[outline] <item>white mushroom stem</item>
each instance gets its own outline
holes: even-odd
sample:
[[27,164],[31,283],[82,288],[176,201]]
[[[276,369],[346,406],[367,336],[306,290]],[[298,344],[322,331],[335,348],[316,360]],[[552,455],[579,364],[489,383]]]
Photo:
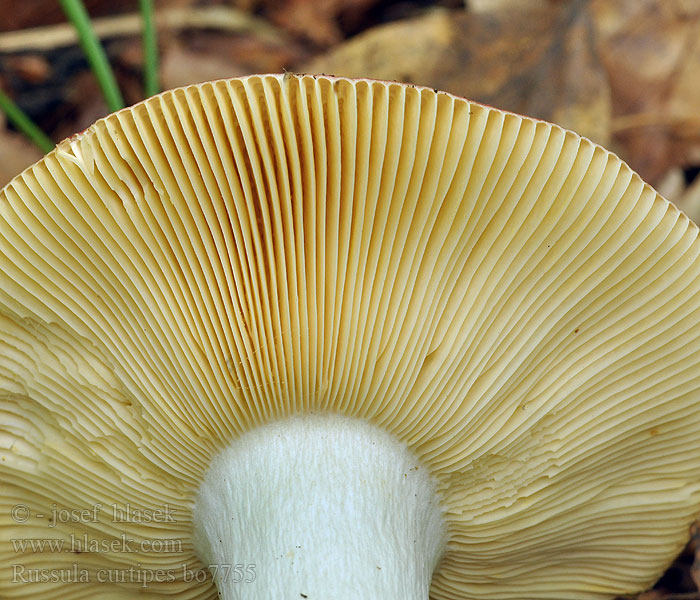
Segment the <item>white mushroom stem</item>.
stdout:
[[363,421],[332,415],[305,415],[267,425],[244,435],[214,459],[200,490],[194,513],[195,548],[199,557],[212,571],[223,600],[246,599],[308,598],[312,600],[379,599],[427,600],[432,574],[445,548],[445,527],[434,482],[409,450],[385,432]]

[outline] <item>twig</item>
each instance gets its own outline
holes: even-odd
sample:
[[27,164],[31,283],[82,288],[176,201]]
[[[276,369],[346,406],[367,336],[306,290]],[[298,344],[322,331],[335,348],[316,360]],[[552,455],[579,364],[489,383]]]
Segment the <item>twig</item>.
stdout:
[[678,117],[671,115],[663,115],[656,112],[647,112],[622,115],[613,118],[611,125],[611,130],[613,134],[624,132],[636,129],[654,127],[669,127],[677,130],[700,129],[700,118],[696,117]]
[[[158,28],[165,28],[173,30],[194,29],[210,29],[222,31],[246,33],[253,32],[259,37],[273,42],[285,39],[285,34],[261,19],[235,8],[223,6],[207,6],[201,7],[181,8],[158,11],[155,16],[155,23]],[[0,52],[43,51],[76,44],[78,37],[73,27],[67,23],[3,33],[0,37]],[[141,15],[137,13],[93,19],[93,31],[101,39],[138,35],[142,29]]]

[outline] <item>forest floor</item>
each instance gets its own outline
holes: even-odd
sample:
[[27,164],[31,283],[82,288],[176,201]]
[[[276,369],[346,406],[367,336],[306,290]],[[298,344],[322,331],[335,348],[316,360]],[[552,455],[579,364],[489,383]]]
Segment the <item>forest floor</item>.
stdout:
[[[176,0],[156,2],[162,90],[218,78],[268,72],[311,72],[394,80],[429,86],[504,109],[558,123],[616,152],[649,182],[696,221],[700,220],[700,0],[427,0]],[[73,32],[55,0],[0,0],[0,85],[56,142],[84,129],[108,111]],[[142,100],[142,55],[137,0],[86,0],[86,5],[102,39],[128,105]],[[636,597],[640,600],[700,600],[700,537],[696,529],[686,549],[653,590]],[[0,187],[42,155],[0,117]]]

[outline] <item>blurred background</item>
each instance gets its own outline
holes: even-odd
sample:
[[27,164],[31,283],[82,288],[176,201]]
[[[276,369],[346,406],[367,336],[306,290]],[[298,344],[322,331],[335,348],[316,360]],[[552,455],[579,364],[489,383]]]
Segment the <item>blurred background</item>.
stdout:
[[[501,108],[558,123],[616,152],[665,196],[676,203],[696,221],[700,221],[700,0],[155,0],[155,18],[160,62],[158,72],[161,90],[209,80],[263,72],[312,72],[395,80],[429,86]],[[0,0],[0,89],[13,100],[56,142],[81,130],[109,112],[92,71],[58,0]],[[143,55],[138,0],[85,0],[93,26],[103,44],[127,106],[143,99]],[[637,597],[641,600],[700,600],[700,564],[697,534],[655,589]],[[0,187],[43,154],[0,115]]]

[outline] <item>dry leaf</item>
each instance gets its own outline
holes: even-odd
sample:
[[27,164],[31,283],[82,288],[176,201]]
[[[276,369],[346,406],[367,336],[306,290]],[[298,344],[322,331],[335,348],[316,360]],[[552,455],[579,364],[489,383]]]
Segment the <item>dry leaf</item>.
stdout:
[[306,72],[322,73],[389,80],[429,84],[427,80],[437,67],[453,34],[451,13],[443,10],[436,10],[422,17],[402,21],[373,29],[339,46],[325,55],[319,57],[309,64],[300,69]]
[[[698,591],[700,591],[700,521],[696,521],[691,529],[691,547],[694,557],[694,559],[690,569],[690,575]],[[698,177],[697,182],[698,188],[700,188],[700,177]]]
[[637,600],[663,600],[664,595],[660,592],[656,590],[649,590],[651,591],[644,592],[637,597]]
[[378,0],[263,0],[260,2],[264,14],[270,21],[282,27],[294,35],[307,39],[321,47],[327,47],[340,41],[343,37],[340,23],[345,22],[352,27],[352,21],[360,21],[374,4],[378,4]]
[[46,58],[40,54],[19,54],[21,55],[9,56],[4,61],[4,68],[10,73],[33,85],[40,85],[46,82],[50,74],[51,70],[50,64]]
[[246,72],[227,56],[218,56],[194,51],[179,43],[173,43],[168,48],[162,59],[161,70],[161,79],[164,90],[206,81],[241,75]]
[[596,58],[593,26],[586,1],[553,4],[541,3],[536,7],[526,2],[524,8],[497,10],[475,14],[464,11],[434,11],[422,17],[377,28],[346,43],[308,65],[305,71],[406,81],[440,89],[505,109],[558,123],[603,144],[608,142],[611,107],[606,77]]
[[650,182],[655,183],[673,166],[700,165],[700,3],[696,0],[620,0],[616,2],[593,0],[591,5],[597,32],[599,53],[608,75],[613,99],[613,130],[615,149]]
[[234,35],[210,32],[192,32],[171,42],[165,50],[162,61],[161,74],[162,85],[165,90],[194,83],[261,72],[279,72],[300,60],[305,55],[298,45],[285,40],[274,42],[258,37],[253,33],[249,35]]

